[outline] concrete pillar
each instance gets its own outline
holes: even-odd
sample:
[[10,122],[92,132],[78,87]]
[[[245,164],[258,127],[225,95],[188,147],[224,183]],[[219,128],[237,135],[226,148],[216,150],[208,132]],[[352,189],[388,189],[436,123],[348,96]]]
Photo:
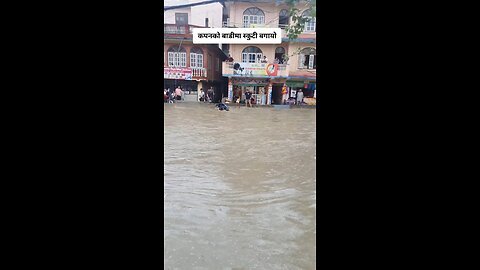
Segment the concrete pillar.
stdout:
[[202,81],[199,81],[197,85],[197,101],[200,101],[201,92],[200,89],[203,88],[204,88],[203,85]]
[[234,102],[233,99],[233,84],[231,76],[228,80],[228,100],[231,100],[229,101]]
[[287,96],[288,92],[286,84],[285,83],[282,87],[282,99],[281,104],[285,104],[286,100],[287,100]]
[[267,105],[271,105],[272,97],[272,90],[273,86],[271,82],[270,82],[268,86],[267,99]]

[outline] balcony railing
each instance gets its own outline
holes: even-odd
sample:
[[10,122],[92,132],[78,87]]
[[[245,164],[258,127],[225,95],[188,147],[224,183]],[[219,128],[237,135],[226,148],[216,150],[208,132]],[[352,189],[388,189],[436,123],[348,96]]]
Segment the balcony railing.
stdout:
[[164,33],[167,34],[191,34],[193,28],[205,28],[207,27],[192,25],[183,25],[169,24],[165,24],[164,27]]
[[192,77],[207,77],[207,70],[204,68],[200,68],[192,67]]
[[[223,76],[227,76],[234,75],[235,72],[234,71],[233,67],[234,63],[230,62],[223,62],[222,65],[222,74]],[[288,68],[286,64],[278,64],[278,72],[276,76],[283,77],[284,77],[288,76],[289,72]],[[254,77],[255,77],[255,75],[251,76]]]
[[184,34],[188,33],[188,26],[166,25],[164,27],[164,33],[167,34]]

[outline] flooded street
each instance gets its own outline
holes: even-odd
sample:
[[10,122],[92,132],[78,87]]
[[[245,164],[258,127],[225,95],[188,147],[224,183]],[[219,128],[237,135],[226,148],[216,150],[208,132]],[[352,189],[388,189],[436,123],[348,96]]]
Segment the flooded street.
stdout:
[[215,110],[214,105],[193,103],[164,104],[164,264],[166,269],[315,269],[316,263],[316,148],[316,109],[287,109],[231,107],[229,112]]

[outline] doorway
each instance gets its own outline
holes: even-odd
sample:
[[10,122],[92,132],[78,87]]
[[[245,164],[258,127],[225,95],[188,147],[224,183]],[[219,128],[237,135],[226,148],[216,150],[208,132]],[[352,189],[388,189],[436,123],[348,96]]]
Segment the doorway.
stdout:
[[282,104],[282,96],[283,98],[282,91],[282,84],[273,84],[272,89],[272,104],[276,104],[277,105]]

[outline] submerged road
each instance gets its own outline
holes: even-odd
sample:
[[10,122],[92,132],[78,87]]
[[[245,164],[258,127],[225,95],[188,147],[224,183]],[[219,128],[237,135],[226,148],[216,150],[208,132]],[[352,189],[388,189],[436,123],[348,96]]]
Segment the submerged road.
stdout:
[[231,107],[229,112],[215,110],[214,104],[180,103],[164,105],[164,166],[164,265],[166,269],[316,269],[316,166],[316,109],[296,109],[276,110],[272,108],[259,108]]

